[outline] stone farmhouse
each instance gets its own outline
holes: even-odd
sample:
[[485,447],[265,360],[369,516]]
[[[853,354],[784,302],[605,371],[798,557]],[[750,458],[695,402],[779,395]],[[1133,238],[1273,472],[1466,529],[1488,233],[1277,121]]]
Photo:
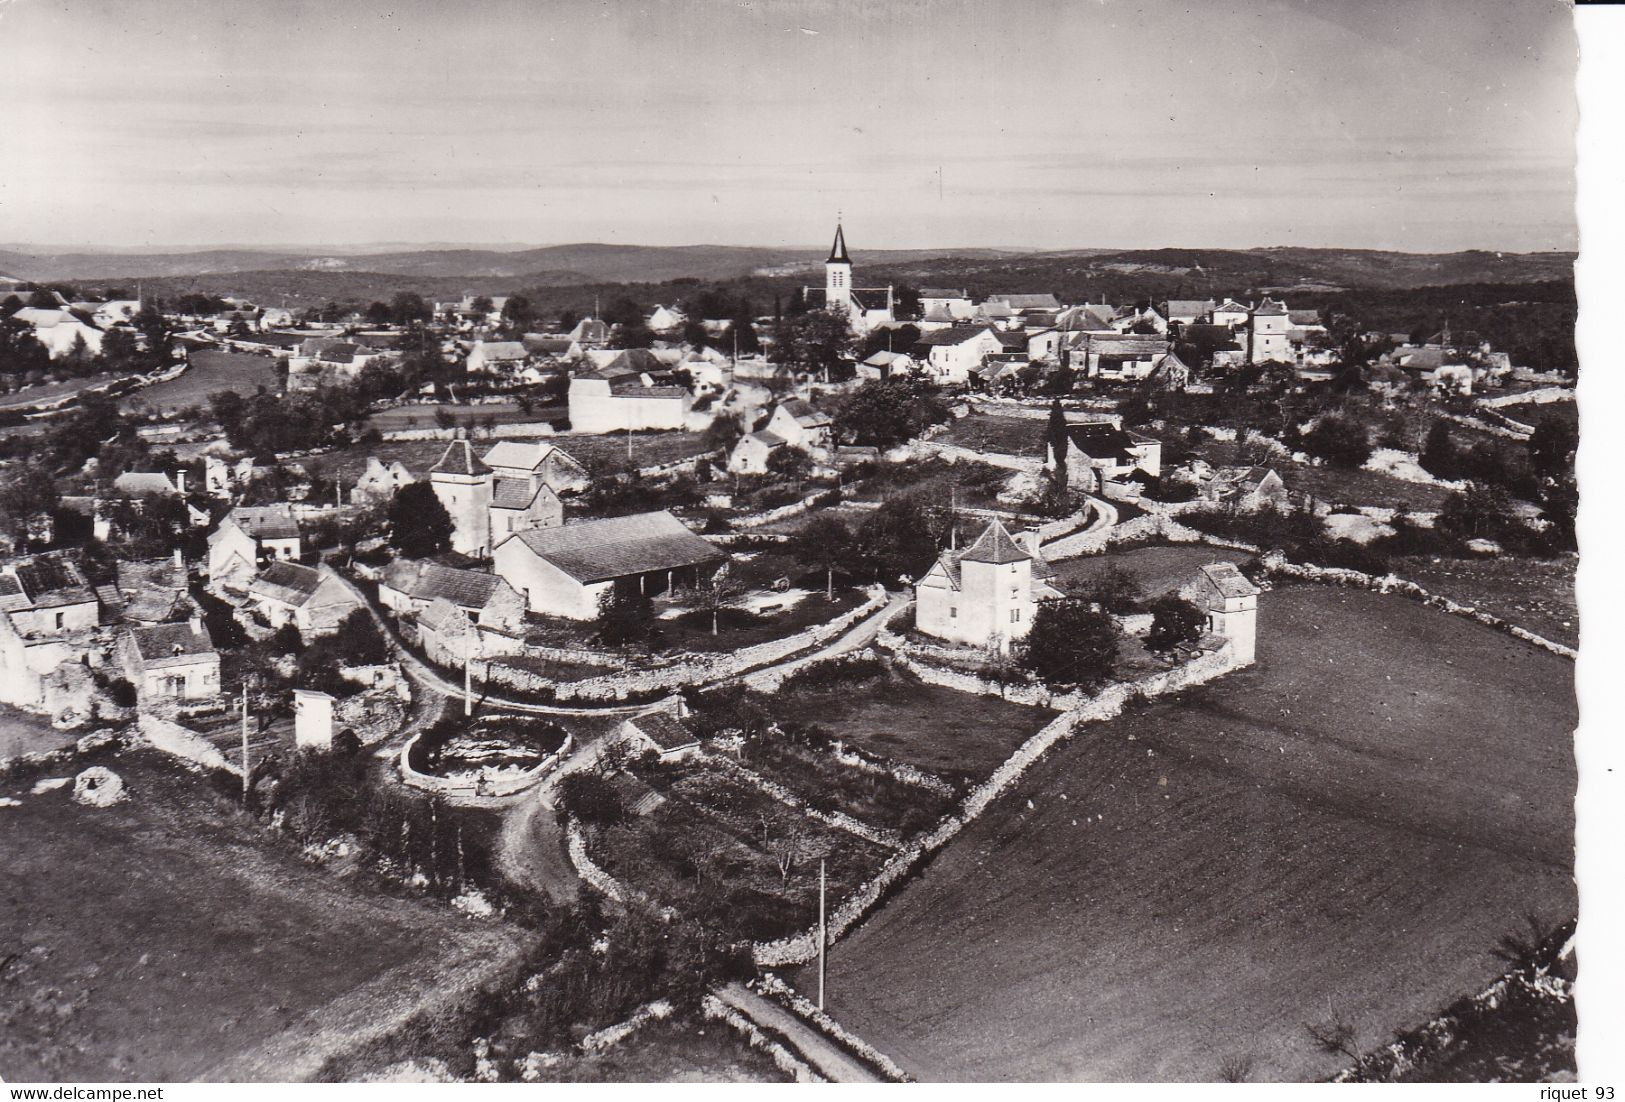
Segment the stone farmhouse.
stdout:
[[99,602],[74,558],[59,552],[40,555],[0,567],[0,702],[36,707],[50,702],[49,682],[62,666],[81,666],[90,661],[100,617]]
[[398,615],[419,614],[439,598],[446,600],[467,618],[481,626],[509,632],[518,631],[523,621],[524,600],[503,578],[488,572],[455,568],[428,561],[395,560],[385,569],[379,583],[379,602]]
[[274,561],[291,562],[298,560],[303,552],[301,534],[291,506],[280,504],[265,506],[238,506],[232,509],[208,538],[207,569],[212,589],[243,589],[265,563]]
[[113,584],[99,587],[94,591],[104,611],[129,624],[153,625],[179,619],[192,614],[193,608],[187,586],[187,571],[178,548],[172,558],[147,561],[122,561],[116,564],[116,579]]
[[270,564],[248,587],[247,609],[275,629],[291,622],[305,640],[332,633],[351,612],[364,606],[360,598],[327,566],[311,567],[291,562],[276,561]]
[[991,326],[981,325],[973,327],[953,327],[924,334],[912,352],[927,378],[940,386],[961,386],[968,383],[973,372],[980,367],[987,356],[1002,353],[1004,346]]
[[526,363],[529,353],[524,344],[518,341],[480,341],[475,342],[465,358],[465,370],[471,374],[500,374],[521,369]]
[[730,472],[742,474],[761,474],[767,472],[767,462],[775,452],[784,447],[798,448],[807,452],[816,459],[826,463],[832,458],[833,420],[829,415],[817,410],[807,401],[800,399],[789,399],[778,403],[762,429],[741,437],[730,454],[728,468]]
[[565,512],[560,494],[584,489],[590,480],[584,468],[568,454],[549,444],[502,441],[487,452],[485,459],[477,458],[467,439],[452,441],[429,473],[431,486],[453,521],[452,549],[473,558],[488,558],[493,548],[512,534],[536,528],[562,525]]
[[[1107,493],[1113,484],[1122,484],[1137,474],[1158,478],[1161,474],[1161,443],[1152,437],[1122,427],[1120,417],[1104,422],[1072,423],[1067,424],[1068,445],[1065,458],[1069,486],[1093,493]],[[1054,470],[1056,460],[1053,441],[1045,441],[1045,467]]]
[[494,550],[494,570],[524,597],[528,611],[579,620],[597,618],[601,598],[613,589],[633,589],[650,597],[713,572],[728,559],[724,552],[695,534],[669,512],[663,511],[584,521],[553,528],[533,528],[508,537]]
[[369,506],[387,503],[400,488],[419,479],[398,460],[385,464],[375,456],[369,456],[364,470],[350,490],[350,500],[352,504]]
[[664,710],[655,710],[624,720],[619,733],[625,744],[635,751],[653,750],[661,762],[682,760],[698,753],[700,744],[699,736],[679,719]]
[[131,628],[124,632],[119,642],[119,657],[126,679],[134,686],[142,703],[163,699],[187,702],[210,699],[220,694],[220,658],[200,620],[195,617],[188,621]]
[[1063,596],[1046,581],[1054,572],[1035,550],[1020,545],[997,519],[964,551],[946,551],[915,584],[916,626],[920,632],[954,643],[1008,653],[1012,642],[1024,637],[1030,629],[1039,602]]

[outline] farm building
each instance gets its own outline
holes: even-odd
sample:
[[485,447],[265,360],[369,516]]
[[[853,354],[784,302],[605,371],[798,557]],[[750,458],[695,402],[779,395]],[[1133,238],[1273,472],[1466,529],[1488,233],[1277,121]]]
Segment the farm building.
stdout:
[[[1104,492],[1108,483],[1121,482],[1138,473],[1160,478],[1161,466],[1161,443],[1153,438],[1122,427],[1119,420],[1102,422],[1069,423],[1067,427],[1067,447],[1065,456],[1069,485],[1093,493]],[[1055,465],[1054,444],[1046,441],[1045,467],[1053,469]]]
[[120,639],[120,657],[125,677],[135,687],[140,700],[166,699],[192,701],[212,698],[220,693],[220,658],[200,620],[195,617],[189,621],[131,628]]
[[396,560],[385,569],[379,584],[379,602],[399,615],[420,612],[437,599],[443,598],[481,625],[510,631],[519,628],[524,609],[522,598],[504,579],[488,572],[455,568],[428,561]]
[[692,755],[699,747],[699,737],[679,719],[661,709],[626,719],[621,726],[621,735],[634,750],[653,749],[662,761],[676,761]]
[[1250,664],[1255,660],[1257,599],[1261,590],[1244,576],[1232,562],[1220,562],[1201,567],[1194,579],[1181,590],[1181,595],[1205,611],[1208,617],[1207,630],[1230,641],[1237,663]]
[[583,521],[552,528],[535,528],[510,536],[494,550],[494,571],[523,595],[529,611],[580,620],[597,618],[601,596],[620,586],[652,596],[711,572],[727,560],[724,552],[695,534],[668,511]]
[[295,561],[302,553],[301,534],[291,507],[286,504],[265,506],[239,506],[231,510],[208,539],[208,574],[212,586],[240,588],[256,575],[267,561]]
[[678,430],[683,428],[690,403],[688,392],[680,386],[657,385],[649,374],[608,367],[572,378],[568,393],[569,418],[574,431],[593,433],[647,430]]
[[355,609],[365,607],[360,598],[326,565],[314,568],[295,563],[278,561],[272,563],[250,583],[248,590],[248,608],[258,614],[274,629],[292,622],[304,639],[330,633]]

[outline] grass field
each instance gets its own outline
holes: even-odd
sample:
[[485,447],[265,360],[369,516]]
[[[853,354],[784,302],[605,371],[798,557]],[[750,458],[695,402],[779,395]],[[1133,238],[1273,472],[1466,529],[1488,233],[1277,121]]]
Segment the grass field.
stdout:
[[16,756],[53,750],[74,744],[79,736],[77,732],[67,732],[56,730],[45,717],[0,704],[0,761]]
[[275,393],[278,388],[278,378],[274,358],[259,355],[204,349],[190,353],[188,370],[175,379],[137,390],[119,401],[125,409],[139,408],[158,413],[167,413],[193,406],[207,408],[209,396],[218,391],[233,390],[245,396],[253,394],[261,386]]
[[1556,642],[1577,647],[1579,639],[1579,613],[1574,585],[1578,558],[1570,557],[1549,560],[1520,558],[1462,559],[1413,557],[1395,560],[1392,572],[1439,595],[1489,613]]
[[460,426],[483,423],[489,418],[499,425],[560,420],[567,416],[567,410],[561,406],[535,406],[526,414],[517,403],[506,402],[474,405],[461,405],[449,403],[403,405],[377,410],[368,418],[368,425],[382,433],[411,429],[430,429],[438,427],[436,411],[444,410]]
[[1532,913],[1551,926],[1573,914],[1571,733],[1576,715],[1571,664],[1491,630],[1394,596],[1302,586],[1267,593],[1261,605],[1259,664],[1195,691],[1089,728],[1041,763],[830,957],[830,1013],[924,1079],[1217,1080],[1226,1061],[1249,1062],[1253,1079],[1311,1080],[1333,1073],[1342,1063],[1313,1044],[1305,1025],[1348,1024],[1360,1049],[1370,1049],[1493,979],[1504,966],[1490,951]]
[[350,885],[336,875],[306,866],[257,826],[227,810],[204,782],[151,751],[130,751],[109,763],[130,785],[131,799],[107,809],[74,805],[65,789],[32,796],[26,786],[6,786],[19,805],[0,808],[0,878],[7,886],[0,912],[0,946],[18,955],[5,969],[0,1017],[0,1074],[9,1080],[151,1081],[295,1079],[311,1076],[326,1057],[364,1041],[428,1003],[504,967],[518,950],[518,932],[506,926],[471,921],[443,904],[386,896]]
[[1046,421],[1042,419],[1000,416],[973,412],[955,421],[945,434],[936,439],[940,442],[984,452],[1032,457],[1043,457]]
[[130,376],[122,374],[100,373],[93,375],[59,382],[36,384],[20,389],[13,393],[0,393],[0,410],[26,408],[76,394],[89,387],[106,384]]
[[869,686],[798,692],[784,699],[783,718],[824,726],[844,741],[879,755],[932,772],[952,782],[967,785],[983,779],[1017,747],[1054,717],[1054,712],[895,677]]

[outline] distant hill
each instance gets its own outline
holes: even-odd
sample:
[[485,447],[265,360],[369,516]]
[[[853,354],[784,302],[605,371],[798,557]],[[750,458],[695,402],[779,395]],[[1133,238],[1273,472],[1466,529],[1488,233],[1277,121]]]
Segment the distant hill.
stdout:
[[[124,286],[140,281],[149,293],[173,295],[190,291],[241,296],[260,303],[386,300],[398,291],[414,291],[434,300],[469,294],[498,295],[523,290],[537,298],[589,307],[596,293],[636,284],[634,296],[662,302],[686,296],[685,282],[735,282],[740,292],[766,303],[801,282],[818,282],[824,250],[721,246],[670,247],[576,244],[511,250],[463,248],[344,254],[237,249],[161,254],[0,252],[0,270],[21,278]],[[963,288],[975,297],[995,292],[1050,292],[1070,301],[1275,294],[1304,295],[1473,284],[1572,282],[1575,253],[1497,253],[1479,250],[1426,254],[1345,249],[1281,247],[1246,250],[1192,249],[1019,251],[995,249],[854,251],[860,285],[885,283]]]
[[[0,269],[25,279],[59,281],[124,280],[271,271],[366,272],[441,278],[526,277],[543,284],[567,277],[573,282],[660,282],[676,278],[727,279],[756,274],[782,274],[814,268],[824,260],[825,250],[705,245],[668,247],[587,243],[512,250],[454,248],[368,253],[232,249],[163,253],[34,253],[16,250],[0,251]],[[1005,249],[854,251],[856,264],[902,263],[946,255],[985,258],[1020,254]]]

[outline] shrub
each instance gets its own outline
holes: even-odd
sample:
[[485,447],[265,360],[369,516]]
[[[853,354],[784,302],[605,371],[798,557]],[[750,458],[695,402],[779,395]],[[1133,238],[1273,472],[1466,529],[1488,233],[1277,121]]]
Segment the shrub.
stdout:
[[1358,468],[1370,458],[1372,450],[1365,427],[1355,419],[1343,414],[1326,414],[1320,418],[1312,428],[1302,436],[1302,447],[1309,455],[1322,459],[1332,466],[1347,468]]
[[114,705],[123,708],[135,707],[137,700],[137,694],[135,688],[127,679],[120,677],[114,679],[108,684],[106,692],[109,699]]
[[1152,624],[1146,639],[1147,647],[1157,651],[1169,651],[1179,646],[1194,643],[1201,635],[1206,619],[1205,614],[1193,603],[1170,593],[1154,600],[1149,605],[1152,616]]
[[798,669],[785,678],[779,687],[779,692],[793,692],[807,690],[820,690],[863,683],[880,679],[888,676],[889,668],[884,660],[872,655],[851,655],[808,664]]
[[613,826],[624,820],[626,812],[615,789],[604,775],[592,770],[581,770],[565,776],[559,783],[559,813],[561,817],[573,817],[584,823],[597,826]]

